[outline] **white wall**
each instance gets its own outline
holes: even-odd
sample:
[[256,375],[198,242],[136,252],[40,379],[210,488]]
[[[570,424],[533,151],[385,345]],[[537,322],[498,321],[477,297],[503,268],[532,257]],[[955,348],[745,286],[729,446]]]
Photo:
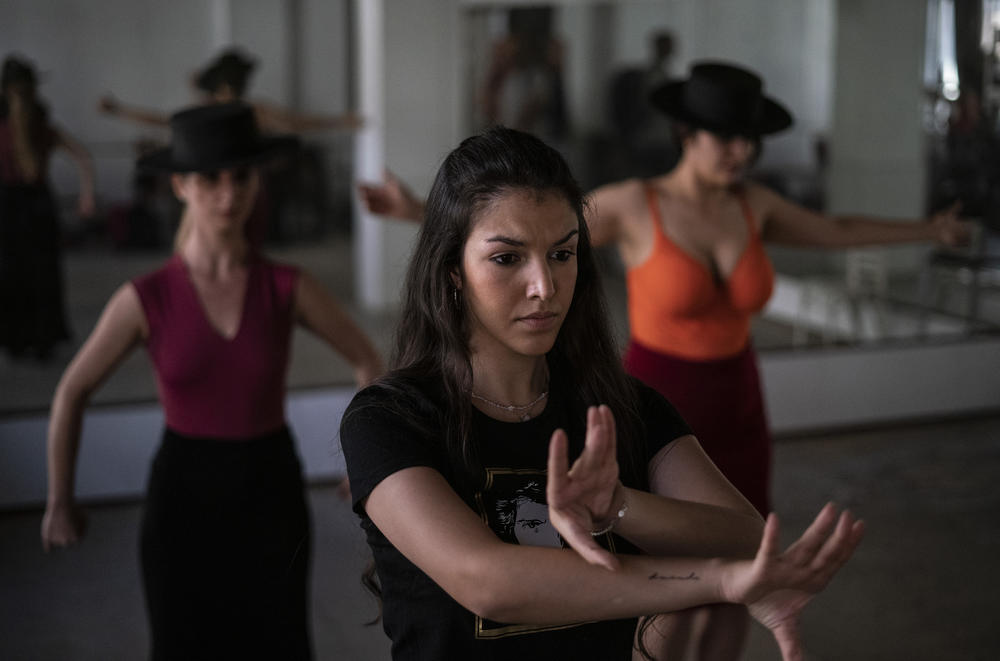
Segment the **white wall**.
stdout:
[[[925,29],[925,3],[916,3],[911,0],[840,0],[837,7],[838,24],[836,69],[828,191],[828,206],[833,213],[853,212],[901,218],[919,218],[925,214],[926,180],[925,141],[921,120],[924,105],[923,68]],[[890,263],[897,269],[911,269],[919,263],[926,248],[895,250]]]

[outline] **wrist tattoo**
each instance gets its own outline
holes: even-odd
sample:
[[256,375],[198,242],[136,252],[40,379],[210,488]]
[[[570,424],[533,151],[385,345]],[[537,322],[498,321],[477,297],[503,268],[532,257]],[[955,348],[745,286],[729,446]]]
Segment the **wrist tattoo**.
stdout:
[[662,575],[657,572],[655,572],[648,577],[648,580],[690,580],[697,581],[701,578],[692,571],[691,573],[685,576],[671,575]]

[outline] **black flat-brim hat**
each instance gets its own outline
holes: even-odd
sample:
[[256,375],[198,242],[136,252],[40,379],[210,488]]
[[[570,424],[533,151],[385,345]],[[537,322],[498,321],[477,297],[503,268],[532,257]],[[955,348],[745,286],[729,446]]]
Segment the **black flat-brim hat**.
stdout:
[[137,167],[143,170],[167,172],[204,172],[258,163],[294,150],[298,143],[296,137],[287,135],[265,136],[259,133],[252,107],[241,102],[192,107],[174,114],[170,117],[171,141],[169,146],[155,151],[139,159]]
[[672,118],[699,128],[721,133],[750,136],[759,136],[779,132],[793,125],[792,115],[780,103],[764,95],[762,79],[750,70],[723,62],[702,62],[692,65],[688,78],[670,81],[659,86],[650,93],[650,103]]

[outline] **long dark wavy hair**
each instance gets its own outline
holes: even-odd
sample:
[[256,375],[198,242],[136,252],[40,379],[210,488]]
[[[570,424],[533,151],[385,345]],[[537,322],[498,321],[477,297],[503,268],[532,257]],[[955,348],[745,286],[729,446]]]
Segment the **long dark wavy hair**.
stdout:
[[578,218],[577,279],[571,304],[554,344],[547,357],[554,384],[572,384],[573,392],[565,394],[578,411],[582,435],[587,405],[607,404],[613,411],[618,431],[619,462],[624,480],[634,486],[646,488],[648,481],[641,438],[641,427],[632,384],[620,364],[620,352],[613,335],[584,215],[584,195],[559,153],[534,136],[514,129],[495,127],[466,139],[446,157],[438,172],[426,203],[422,228],[410,262],[390,373],[379,382],[389,388],[405,390],[408,385],[431,377],[440,387],[440,400],[447,403],[447,414],[426,422],[441,431],[455,479],[474,489],[482,472],[477,449],[469,435],[473,409],[470,393],[472,386],[468,320],[461,292],[457,292],[452,274],[460,272],[464,245],[482,209],[514,190],[561,195]]
[[[0,68],[0,118],[8,121],[12,133],[14,158],[21,175],[27,182],[34,183],[45,178],[49,152],[52,144],[48,120],[48,111],[45,105],[37,96],[37,78],[33,65],[27,60],[17,55],[8,55]],[[10,96],[18,94],[23,102],[17,105],[16,111],[11,107]]]
[[[450,464],[451,478],[468,489],[479,489],[484,474],[474,440],[469,433],[474,409],[471,401],[472,375],[467,312],[460,292],[456,291],[453,274],[460,273],[464,246],[480,213],[492,203],[515,191],[561,195],[578,218],[577,279],[571,304],[553,346],[547,356],[553,387],[573,388],[562,396],[572,405],[577,426],[567,429],[571,439],[584,436],[586,406],[607,404],[616,418],[619,466],[623,482],[635,488],[648,489],[643,427],[636,403],[635,387],[622,368],[619,349],[613,334],[584,215],[585,197],[560,154],[533,135],[503,127],[494,127],[465,140],[446,157],[437,174],[426,203],[422,226],[409,266],[390,371],[375,384],[391,393],[385,405],[398,408],[416,428],[430,438],[441,438]],[[372,564],[362,580],[368,589],[380,595]]]

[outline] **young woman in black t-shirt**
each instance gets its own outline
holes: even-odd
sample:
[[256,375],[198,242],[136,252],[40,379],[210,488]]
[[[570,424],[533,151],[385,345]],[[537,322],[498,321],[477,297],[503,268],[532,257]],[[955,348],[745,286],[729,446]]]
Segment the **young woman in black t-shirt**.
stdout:
[[702,606],[731,610],[744,607],[773,632],[786,660],[801,656],[796,624],[801,610],[853,553],[864,527],[848,513],[826,506],[807,531],[785,551],[778,549],[778,526],[773,514],[766,523],[716,469],[668,401],[623,374],[612,337],[583,216],[583,197],[560,155],[536,138],[511,129],[495,128],[463,142],[442,164],[428,198],[422,230],[410,268],[392,372],[356,397],[343,419],[341,433],[356,510],[374,553],[394,659],[490,658],[632,658],[634,639],[643,654],[635,618]]

